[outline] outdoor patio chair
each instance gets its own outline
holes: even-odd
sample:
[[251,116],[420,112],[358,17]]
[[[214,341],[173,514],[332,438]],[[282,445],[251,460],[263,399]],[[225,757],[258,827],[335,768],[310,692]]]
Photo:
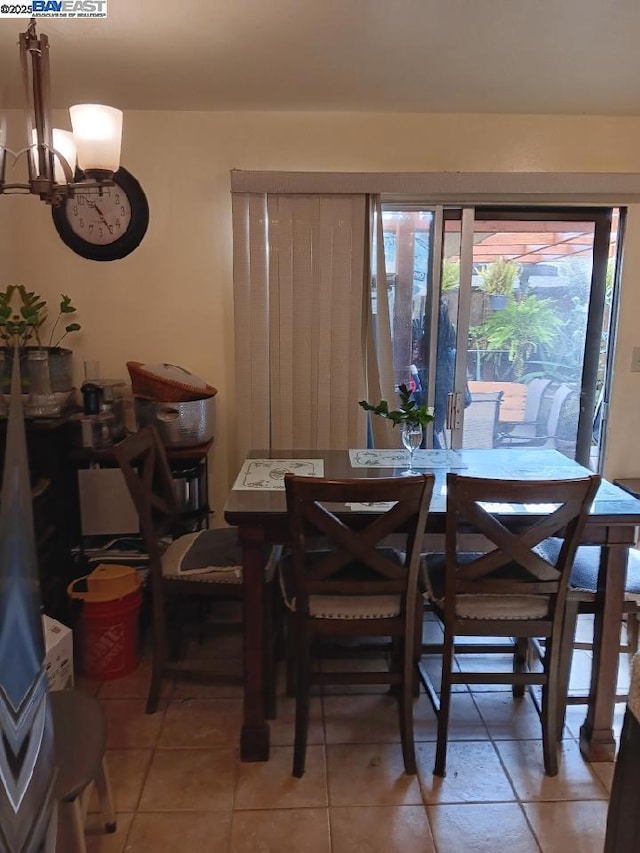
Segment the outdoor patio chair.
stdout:
[[503,392],[471,392],[471,404],[464,410],[463,439],[463,448],[493,448],[498,434],[498,421]]
[[[567,385],[562,382],[550,395],[548,387],[550,383],[545,380],[534,380],[534,382],[546,383],[543,388],[541,384],[536,386],[535,395],[539,402],[536,420],[527,420],[529,412],[525,411],[525,421],[518,423],[501,423],[496,445],[504,447],[555,447],[555,442],[561,410],[566,398],[573,390]],[[544,408],[545,392],[551,398],[547,416],[544,418]]]

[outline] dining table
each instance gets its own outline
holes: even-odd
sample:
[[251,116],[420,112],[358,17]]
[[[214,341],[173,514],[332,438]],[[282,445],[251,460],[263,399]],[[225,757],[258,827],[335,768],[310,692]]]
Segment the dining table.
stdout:
[[[241,761],[266,761],[269,757],[269,724],[266,718],[267,690],[263,646],[266,585],[264,573],[265,546],[288,543],[289,534],[284,477],[287,472],[338,479],[407,476],[408,453],[403,450],[355,449],[347,450],[253,450],[247,455],[224,506],[225,521],[237,527],[243,562],[244,610],[244,700],[240,747]],[[592,672],[585,719],[580,730],[580,750],[588,761],[613,761],[616,747],[613,725],[617,689],[618,661],[628,547],[635,544],[640,517],[640,499],[603,478],[583,530],[581,543],[601,546],[594,625]],[[417,450],[411,467],[414,472],[435,474],[435,484],[425,530],[425,549],[443,550],[446,507],[446,476],[451,470],[462,475],[500,479],[537,480],[571,479],[594,473],[554,449],[490,449]],[[524,516],[530,519],[532,513],[544,514],[544,507],[508,505],[491,509],[504,525],[515,527]],[[377,510],[374,505],[345,505],[334,510],[350,517],[361,512],[363,520]]]

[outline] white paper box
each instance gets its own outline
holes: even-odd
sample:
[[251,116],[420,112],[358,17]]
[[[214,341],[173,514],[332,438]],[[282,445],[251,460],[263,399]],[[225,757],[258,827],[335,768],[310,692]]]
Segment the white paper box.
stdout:
[[71,629],[43,614],[42,620],[46,651],[45,664],[50,690],[58,690],[73,687],[74,681],[73,658],[73,637]]

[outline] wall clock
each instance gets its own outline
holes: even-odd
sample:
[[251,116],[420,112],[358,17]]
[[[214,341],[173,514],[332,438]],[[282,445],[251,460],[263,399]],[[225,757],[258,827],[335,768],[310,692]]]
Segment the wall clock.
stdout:
[[123,258],[132,252],[140,243],[146,232],[149,220],[149,208],[145,194],[137,180],[125,168],[121,167],[113,176],[114,185],[77,194],[72,198],[65,199],[58,207],[52,207],[52,215],[55,226],[63,242],[76,253],[85,258],[98,261],[110,261]]

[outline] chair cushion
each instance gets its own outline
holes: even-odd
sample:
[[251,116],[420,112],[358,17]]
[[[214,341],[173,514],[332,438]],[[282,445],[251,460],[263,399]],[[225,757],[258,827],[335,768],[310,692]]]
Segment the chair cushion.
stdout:
[[[583,545],[578,547],[570,577],[570,589],[577,592],[596,593],[600,558],[600,546]],[[630,600],[637,600],[640,604],[640,551],[629,547],[625,588],[625,599]],[[554,537],[541,542],[537,549],[546,559],[555,562],[559,553],[562,541]]]
[[[319,619],[350,620],[390,618],[398,616],[401,611],[400,595],[309,595],[309,616]],[[287,554],[280,562],[280,585],[285,606],[293,613],[296,609],[296,599],[291,555]],[[340,575],[341,579],[360,577],[364,580],[372,578],[367,567],[354,562],[343,569]],[[381,549],[385,556],[401,564],[405,563],[405,555],[394,549]],[[306,559],[312,562],[325,556],[327,552],[319,549],[307,554]]]
[[[172,579],[233,584],[240,584],[243,578],[242,555],[236,528],[220,528],[185,534],[172,542],[164,553],[162,559],[163,576]],[[270,581],[273,577],[280,549],[273,549],[265,567],[266,580]]]
[[[548,617],[549,605],[549,597],[545,595],[493,594],[477,593],[475,594],[458,594],[456,598],[456,617],[464,619],[510,620],[515,619],[540,619]],[[441,554],[427,556],[423,561],[425,572],[423,576],[425,588],[424,597],[434,603],[438,608],[443,609],[445,605],[444,591],[445,583],[445,557]],[[517,565],[506,566],[494,576],[515,578],[519,574]],[[473,562],[481,554],[460,554],[458,558],[461,563]]]

